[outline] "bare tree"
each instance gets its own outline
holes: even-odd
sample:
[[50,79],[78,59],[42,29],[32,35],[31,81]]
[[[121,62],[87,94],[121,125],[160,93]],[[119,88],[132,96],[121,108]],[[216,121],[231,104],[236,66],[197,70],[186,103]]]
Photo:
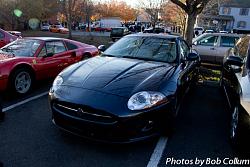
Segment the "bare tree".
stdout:
[[166,1],[167,0],[146,0],[148,1],[141,0],[140,2],[140,6],[150,17],[153,27],[155,27],[155,25],[159,19],[159,14],[161,13],[163,5]]
[[94,9],[94,5],[92,1],[90,0],[84,0],[83,5],[83,11],[86,17],[86,22],[88,25],[87,30],[90,31],[91,16],[92,16]]
[[193,44],[192,43],[192,41],[194,30],[194,25],[198,15],[198,13],[199,15],[210,0],[185,0],[184,2],[181,0],[171,0],[171,1],[179,6],[186,12],[188,17],[187,18],[187,23],[185,35],[185,39],[186,39],[189,45]]

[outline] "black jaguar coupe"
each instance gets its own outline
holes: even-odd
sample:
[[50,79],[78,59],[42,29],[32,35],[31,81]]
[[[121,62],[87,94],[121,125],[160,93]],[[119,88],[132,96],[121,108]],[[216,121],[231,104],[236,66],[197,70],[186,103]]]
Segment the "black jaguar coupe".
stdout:
[[141,140],[161,134],[168,134],[170,132],[182,98],[187,91],[189,87],[195,80],[200,59],[198,55],[191,52],[189,47],[181,37],[162,34],[134,34],[123,37],[106,50],[104,45],[100,46],[98,50],[103,51],[99,56],[75,64],[69,67],[59,74],[55,80],[49,94],[49,98],[52,112],[52,119],[55,125],[66,131],[73,133],[92,140],[116,143],[128,143]]

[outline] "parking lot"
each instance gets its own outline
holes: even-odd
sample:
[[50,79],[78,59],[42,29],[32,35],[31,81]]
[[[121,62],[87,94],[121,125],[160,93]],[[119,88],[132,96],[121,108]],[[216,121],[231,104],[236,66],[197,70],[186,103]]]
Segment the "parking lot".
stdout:
[[[0,159],[4,164],[5,167],[58,166],[72,167],[77,166],[105,166],[109,167],[126,166],[148,167],[153,166],[200,166],[191,164],[187,165],[179,164],[182,159],[187,160],[193,160],[198,159],[203,160],[210,158],[215,160],[228,158],[233,159],[237,157],[242,158],[250,158],[246,153],[240,154],[233,150],[229,141],[229,115],[226,109],[226,101],[221,91],[216,83],[208,84],[199,84],[186,95],[184,102],[177,117],[175,133],[169,138],[162,137],[143,142],[126,145],[113,145],[93,142],[68,134],[62,132],[52,124],[51,119],[46,92],[48,91],[52,81],[44,81],[43,83],[39,83],[30,94],[24,97],[8,97],[8,95],[4,95],[4,107],[7,113],[5,121],[1,123],[0,130],[1,133],[0,138]],[[225,166],[222,163],[216,166]],[[212,165],[203,165],[207,167]]]

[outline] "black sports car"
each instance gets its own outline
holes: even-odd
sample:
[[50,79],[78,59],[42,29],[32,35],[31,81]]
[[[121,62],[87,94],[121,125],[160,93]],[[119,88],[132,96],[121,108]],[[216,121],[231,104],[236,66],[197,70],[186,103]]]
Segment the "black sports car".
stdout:
[[239,39],[239,40],[234,48],[230,49],[227,53],[224,59],[224,62],[222,74],[222,85],[229,103],[229,107],[231,115],[230,137],[233,143],[238,146],[246,143],[249,147],[250,134],[250,36],[246,36]]
[[[59,74],[55,80],[49,94],[49,97],[51,105],[53,122],[59,127],[65,130],[90,139],[115,143],[125,143],[137,141],[157,135],[160,132],[167,134],[170,130],[180,102],[184,94],[188,89],[191,83],[195,79],[197,68],[199,64],[199,56],[194,53],[190,53],[190,49],[184,40],[178,36],[150,34],[134,34],[124,37],[115,43],[99,56],[73,65],[69,67]],[[104,49],[103,45],[100,49]]]

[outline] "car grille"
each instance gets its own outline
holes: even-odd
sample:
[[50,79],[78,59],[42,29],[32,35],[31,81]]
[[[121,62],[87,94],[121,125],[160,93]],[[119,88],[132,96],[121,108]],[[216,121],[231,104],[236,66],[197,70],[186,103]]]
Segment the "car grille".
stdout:
[[67,103],[63,103],[55,102],[57,103],[53,103],[53,108],[58,111],[66,114],[71,116],[80,118],[84,120],[93,122],[97,123],[101,123],[112,124],[116,122],[116,121],[113,116],[109,114],[104,111],[91,108],[92,107],[78,105]]

